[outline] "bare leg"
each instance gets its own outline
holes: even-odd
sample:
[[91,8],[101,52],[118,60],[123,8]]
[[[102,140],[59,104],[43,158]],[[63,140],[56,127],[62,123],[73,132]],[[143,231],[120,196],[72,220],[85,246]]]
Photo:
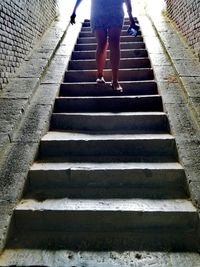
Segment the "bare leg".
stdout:
[[110,53],[110,60],[112,69],[112,73],[113,85],[114,89],[119,90],[121,91],[122,89],[119,84],[118,79],[119,68],[120,58],[120,40],[121,28],[112,28],[108,30],[109,39]]
[[97,77],[99,78],[103,77],[103,72],[105,64],[106,59],[107,41],[107,31],[105,30],[97,30],[96,29],[95,34],[97,41],[96,59],[97,69]]

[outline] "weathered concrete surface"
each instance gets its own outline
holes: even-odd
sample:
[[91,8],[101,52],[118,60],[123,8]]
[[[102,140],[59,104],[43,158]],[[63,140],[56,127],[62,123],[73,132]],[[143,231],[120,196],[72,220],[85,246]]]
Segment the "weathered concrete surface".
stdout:
[[[68,28],[69,22],[65,17],[60,17],[60,19],[54,22],[33,51],[28,55],[24,64],[19,70],[4,90],[0,94],[0,186],[1,190],[0,197],[0,252],[3,248],[5,243],[7,231],[13,208],[21,197],[28,172],[37,152],[41,136],[48,130],[50,117],[52,110],[55,98],[58,93],[59,86],[76,38],[82,23],[78,23],[73,29],[73,39],[70,31],[66,34]],[[60,47],[61,41],[65,48],[66,54],[60,53]],[[55,69],[57,69],[57,75],[54,76]],[[55,77],[50,80],[49,77]]]
[[34,266],[63,267],[130,267],[147,267],[151,266],[156,267],[199,267],[199,255],[196,253],[165,253],[155,252],[157,253],[148,252],[126,251],[122,253],[112,251],[108,252],[78,252],[68,251],[62,250],[54,252],[46,250],[7,250],[2,256],[0,260],[0,266],[11,266],[15,263],[14,259],[18,257],[18,266]]
[[158,37],[160,39],[164,49],[165,53],[170,60],[174,69],[175,74],[180,83],[183,95],[188,104],[199,127],[200,124],[199,101],[195,101],[200,97],[200,93],[198,89],[200,81],[200,64],[198,58],[194,54],[186,43],[183,37],[177,33],[176,29],[171,21],[166,17],[162,15],[159,9],[155,12],[152,0],[147,5],[148,9],[148,13],[155,29]]
[[[150,47],[150,56],[160,92],[163,99],[165,110],[167,111],[172,133],[175,136],[179,154],[179,158],[185,169],[188,178],[188,182],[192,200],[200,208],[200,190],[199,192],[200,184],[200,156],[200,104],[199,100],[200,96],[199,86],[200,82],[200,64],[191,51],[181,36],[177,34],[176,30],[168,19],[160,13],[160,8],[156,12],[154,9],[153,1],[149,1],[147,5],[147,13],[150,19],[141,17],[140,23],[143,27],[143,34],[148,33],[149,29],[146,25],[152,24],[157,36],[154,40],[155,52],[152,48],[151,42],[146,42],[148,50]],[[155,48],[160,46],[156,43],[162,43],[162,49],[160,49],[158,54]],[[144,40],[148,40],[147,36]]]

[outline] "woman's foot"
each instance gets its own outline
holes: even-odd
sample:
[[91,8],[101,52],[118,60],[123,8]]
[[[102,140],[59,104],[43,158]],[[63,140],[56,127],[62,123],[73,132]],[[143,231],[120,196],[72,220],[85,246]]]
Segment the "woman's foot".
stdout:
[[121,92],[123,92],[123,89],[119,83],[120,82],[111,82],[111,87],[112,87],[114,91]]
[[103,76],[99,77],[96,79],[96,81],[98,84],[101,83],[105,83],[105,80]]

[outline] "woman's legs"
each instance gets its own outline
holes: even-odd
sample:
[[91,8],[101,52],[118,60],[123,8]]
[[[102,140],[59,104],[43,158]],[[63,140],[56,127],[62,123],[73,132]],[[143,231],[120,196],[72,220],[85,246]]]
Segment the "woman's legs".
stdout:
[[114,89],[121,91],[122,89],[120,85],[119,86],[118,77],[119,68],[120,58],[120,42],[121,28],[117,28],[117,27],[115,28],[110,28],[108,31],[109,40],[110,52],[110,59],[112,70],[112,75],[113,83],[112,85]]
[[106,59],[107,41],[107,32],[106,30],[98,29],[99,30],[95,30],[95,34],[97,41],[96,59],[97,69],[97,78],[99,78],[103,77],[103,71],[105,64]]

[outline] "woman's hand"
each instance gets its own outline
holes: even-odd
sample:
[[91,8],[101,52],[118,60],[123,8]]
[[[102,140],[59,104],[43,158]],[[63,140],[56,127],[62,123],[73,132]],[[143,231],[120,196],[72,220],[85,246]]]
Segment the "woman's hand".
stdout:
[[73,12],[70,18],[70,22],[72,25],[76,23],[75,19],[76,17],[76,11],[79,5],[82,1],[83,0],[76,0],[76,3],[74,7]]
[[76,15],[77,14],[73,13],[70,18],[70,22],[72,25],[76,23],[75,19],[76,17]]

